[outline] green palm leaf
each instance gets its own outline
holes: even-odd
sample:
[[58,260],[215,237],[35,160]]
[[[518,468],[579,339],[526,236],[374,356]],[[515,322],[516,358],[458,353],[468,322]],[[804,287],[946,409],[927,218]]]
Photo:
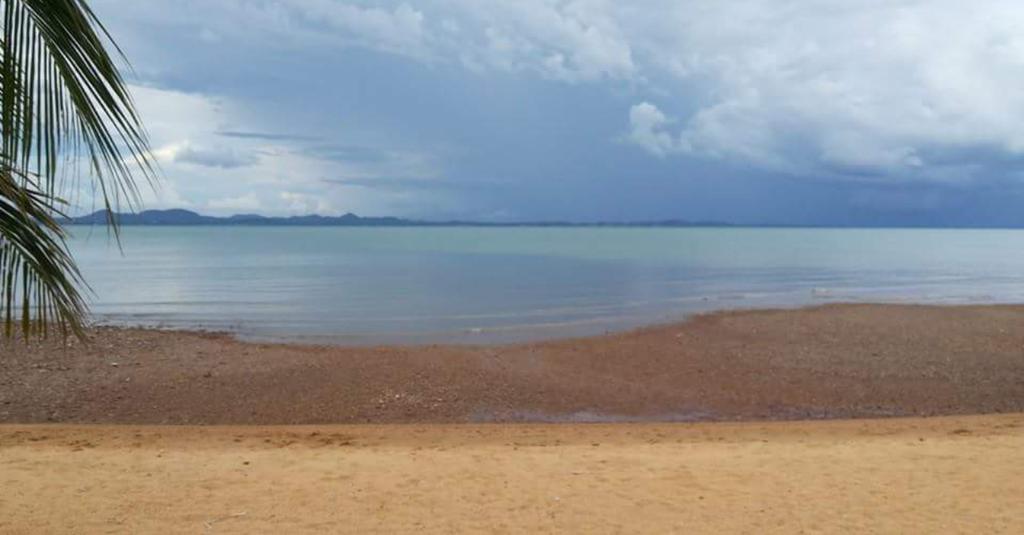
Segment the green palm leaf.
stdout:
[[0,318],[5,336],[10,337],[17,323],[24,334],[45,334],[50,326],[81,335],[86,309],[79,290],[85,286],[65,244],[66,234],[58,223],[64,203],[59,195],[78,191],[83,177],[88,177],[98,191],[116,234],[114,214],[121,206],[133,207],[138,201],[137,174],[152,182],[156,175],[144,129],[115,62],[106,49],[108,45],[121,54],[84,0],[0,0],[3,28],[0,37],[0,123]]

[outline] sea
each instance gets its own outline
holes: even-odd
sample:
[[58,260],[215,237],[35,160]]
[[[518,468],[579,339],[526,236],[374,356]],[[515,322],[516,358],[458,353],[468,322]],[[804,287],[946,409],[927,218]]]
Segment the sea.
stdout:
[[990,304],[1024,302],[1024,230],[686,227],[386,227],[124,226],[119,242],[103,227],[73,226],[70,246],[90,287],[88,301],[97,324],[231,332],[245,339],[322,344],[366,344],[496,343],[591,335],[680,320],[692,314],[719,310],[794,307],[832,303]]

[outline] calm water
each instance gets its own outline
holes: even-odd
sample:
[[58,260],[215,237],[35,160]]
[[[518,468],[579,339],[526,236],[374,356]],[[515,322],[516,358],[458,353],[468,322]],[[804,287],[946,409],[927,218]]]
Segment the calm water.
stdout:
[[125,227],[122,256],[103,228],[75,227],[72,246],[94,291],[93,312],[100,323],[229,330],[246,337],[344,343],[455,341],[486,342],[587,334],[676,319],[697,311],[861,301],[944,303],[1024,302],[1024,230],[987,230],[688,228],[521,228]]

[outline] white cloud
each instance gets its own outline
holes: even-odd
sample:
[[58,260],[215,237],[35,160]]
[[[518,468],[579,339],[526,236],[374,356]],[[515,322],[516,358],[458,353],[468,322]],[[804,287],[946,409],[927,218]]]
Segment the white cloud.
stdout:
[[257,212],[263,208],[263,205],[259,198],[253,193],[249,193],[241,196],[218,199],[207,202],[206,206],[210,209],[217,212],[229,212],[233,213],[252,212]]
[[643,102],[632,107],[629,114],[630,130],[626,140],[635,144],[658,156],[663,156],[682,149],[679,142],[668,131],[668,126],[671,121],[655,106],[647,102]]
[[228,169],[251,166],[259,162],[256,154],[221,145],[213,147],[198,146],[187,140],[178,141],[153,148],[151,153],[156,160],[165,164],[173,162],[216,168]]
[[665,128],[665,119],[652,126],[638,125],[631,111],[631,137],[656,154],[668,152],[666,139],[677,138],[681,150],[802,175],[894,176],[945,180],[971,178],[950,172],[955,164],[963,174],[963,162],[935,161],[931,155],[989,149],[1015,157],[1024,150],[1024,94],[1006,89],[1024,85],[1024,13],[1018,3],[995,0],[973,2],[925,1],[799,2],[753,1],[738,3],[692,2],[662,11],[659,17],[646,17],[646,32],[634,32],[634,46],[645,51],[645,67],[666,72],[663,83],[689,95],[676,102],[664,97],[664,103],[686,109],[699,102],[698,109],[682,119],[674,133]]
[[[407,192],[361,186],[379,179],[429,181],[440,176],[440,162],[430,154],[410,149],[383,146],[334,144],[312,135],[268,131],[243,104],[223,98],[133,85],[132,90],[141,116],[150,133],[152,153],[161,170],[161,177],[154,190],[141,183],[142,209],[181,207],[221,215],[249,212],[272,214],[328,214],[346,211],[368,214],[390,214],[398,207],[409,208]],[[74,199],[77,212],[96,210],[97,192],[83,188]]]
[[224,168],[226,169],[251,166],[257,163],[258,159],[255,154],[248,153],[227,147],[199,147],[191,145],[186,145],[174,153],[174,161],[209,167]]

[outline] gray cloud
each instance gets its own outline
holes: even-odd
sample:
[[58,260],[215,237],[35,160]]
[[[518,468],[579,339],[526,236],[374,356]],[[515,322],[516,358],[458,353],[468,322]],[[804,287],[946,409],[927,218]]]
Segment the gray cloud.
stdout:
[[174,162],[186,163],[208,167],[227,169],[252,166],[258,162],[258,156],[229,148],[205,148],[188,145],[178,150],[174,155]]
[[389,191],[450,190],[498,190],[510,186],[507,182],[487,180],[474,180],[470,181],[440,178],[414,178],[392,177],[377,177],[372,178],[324,179],[325,183],[337,186],[354,186],[369,189]]
[[[163,98],[149,107],[147,122],[172,168],[180,198],[201,205],[211,199],[236,201],[256,183],[267,190],[262,210],[281,210],[276,191],[293,191],[362,213],[510,212],[529,218],[675,218],[852,222],[859,212],[841,210],[855,194],[859,211],[874,203],[896,214],[900,205],[914,205],[916,212],[953,210],[986,218],[997,204],[1006,214],[1018,214],[1000,181],[1024,182],[1024,10],[1013,0],[180,0],[170,11],[161,2],[95,0],[95,9],[126,49],[143,80],[140,85],[203,101],[170,110]],[[942,202],[914,202],[915,195],[941,197]],[[173,148],[194,147],[171,162]],[[890,195],[884,184],[906,185]]]
[[[680,154],[744,162],[770,171],[802,175],[851,176],[912,174],[946,179],[951,171],[919,156],[927,152],[987,147],[1010,154],[1024,153],[1024,95],[1004,89],[1024,85],[1023,12],[1013,0],[982,0],[968,4],[957,0],[847,1],[752,0],[736,4],[709,0],[650,0],[643,2],[509,0],[481,3],[474,0],[375,1],[281,0],[264,2],[184,0],[174,14],[149,3],[98,0],[112,9],[194,26],[196,35],[218,35],[218,48],[229,42],[270,50],[311,50],[360,47],[435,64],[463,65],[473,71],[524,73],[572,83],[625,82],[636,97],[629,137],[656,155]],[[302,140],[303,136],[226,131],[223,135],[274,140]],[[636,124],[637,120],[659,119],[662,123]]]
[[349,145],[317,145],[308,147],[302,152],[315,156],[338,161],[358,163],[383,163],[395,160],[401,157],[393,150],[367,146]]
[[244,131],[217,131],[215,135],[232,138],[247,139],[253,139],[273,141],[315,141],[321,138],[313,136],[296,135],[292,134],[275,133]]

